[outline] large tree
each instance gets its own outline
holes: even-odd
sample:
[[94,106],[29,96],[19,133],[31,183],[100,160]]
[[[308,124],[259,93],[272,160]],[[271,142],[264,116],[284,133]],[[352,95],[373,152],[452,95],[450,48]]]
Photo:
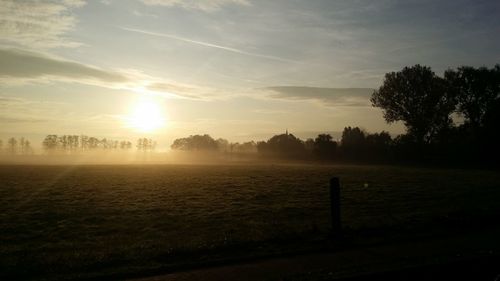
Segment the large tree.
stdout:
[[463,115],[467,124],[471,126],[473,130],[477,133],[478,129],[484,126],[485,117],[491,109],[496,101],[500,98],[500,65],[496,65],[494,68],[490,69],[483,67],[476,68],[468,66],[464,66],[460,67],[456,70],[446,70],[445,77],[451,90],[457,99],[458,103],[458,112]]
[[192,135],[186,138],[181,138],[174,140],[173,144],[171,145],[171,149],[176,150],[196,151],[205,150],[217,150],[218,146],[217,141],[213,139],[210,135],[207,134],[203,135]]
[[320,159],[331,159],[333,158],[336,151],[337,145],[337,143],[335,142],[330,134],[320,134],[315,138],[314,143],[314,149],[313,151],[316,157]]
[[350,126],[344,128],[342,135],[341,142],[341,149],[343,153],[344,157],[352,159],[358,159],[363,157],[365,153],[365,148],[366,136],[365,132],[358,127],[351,128]]
[[409,135],[416,142],[421,144],[431,141],[433,137],[442,129],[448,127],[452,122],[450,115],[455,107],[455,102],[452,96],[447,89],[444,79],[437,77],[430,67],[416,65],[412,67],[405,67],[402,71],[387,73],[382,86],[372,94],[371,101],[373,106],[382,108],[385,120],[389,123],[397,121],[402,121],[406,127]]
[[281,157],[294,158],[299,158],[305,156],[305,146],[303,141],[296,137],[292,134],[287,133],[285,134],[275,135],[266,142],[264,141],[258,143],[257,148],[259,153]]

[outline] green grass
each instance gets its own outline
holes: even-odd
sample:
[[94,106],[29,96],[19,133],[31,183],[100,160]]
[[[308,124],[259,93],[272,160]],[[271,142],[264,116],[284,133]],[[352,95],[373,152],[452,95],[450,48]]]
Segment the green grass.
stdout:
[[382,166],[245,165],[223,166],[140,165],[105,165],[101,166],[0,166],[0,264],[3,274],[25,278],[83,277],[102,272],[119,272],[121,267],[134,268],[157,268],[167,263],[174,265],[184,261],[203,260],[205,253],[216,253],[223,257],[230,249],[246,245],[268,245],[296,237],[305,237],[313,233],[326,233],[329,225],[328,181],[331,176],[340,176],[342,185],[342,217],[346,228],[353,230],[433,223],[449,216],[500,213],[500,173],[492,171],[420,169]]

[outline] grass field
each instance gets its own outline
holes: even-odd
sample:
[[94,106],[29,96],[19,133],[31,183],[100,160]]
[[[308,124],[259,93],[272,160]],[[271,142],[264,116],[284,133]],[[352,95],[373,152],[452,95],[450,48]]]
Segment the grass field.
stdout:
[[374,228],[379,229],[435,223],[449,217],[500,214],[500,173],[493,171],[405,168],[382,166],[271,165],[196,166],[188,165],[104,165],[100,166],[0,166],[0,261],[3,276],[30,278],[84,277],[101,272],[113,272],[125,267],[129,270],[144,268],[156,268],[166,263],[174,265],[183,260],[203,259],[207,251],[222,256],[230,249],[245,245],[272,245],[284,241],[324,234],[328,231],[329,221],[328,181],[331,176],[340,176],[342,185],[342,217],[345,227],[353,231]]

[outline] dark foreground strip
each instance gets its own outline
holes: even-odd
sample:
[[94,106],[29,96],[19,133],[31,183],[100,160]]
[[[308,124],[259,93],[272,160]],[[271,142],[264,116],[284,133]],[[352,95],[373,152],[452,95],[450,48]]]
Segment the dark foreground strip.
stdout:
[[471,281],[500,281],[500,257],[490,257],[488,258],[480,258],[472,260],[466,260],[445,264],[421,266],[413,268],[408,268],[399,270],[369,274],[359,276],[336,279],[326,279],[318,276],[318,280],[352,281],[384,280],[391,281],[401,280],[410,281],[436,280]]

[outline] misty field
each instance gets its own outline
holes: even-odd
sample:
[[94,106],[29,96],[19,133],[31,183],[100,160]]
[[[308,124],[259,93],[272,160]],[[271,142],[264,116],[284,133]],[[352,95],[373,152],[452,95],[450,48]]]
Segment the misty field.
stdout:
[[402,227],[438,222],[449,217],[500,214],[500,173],[493,171],[405,168],[382,166],[271,165],[195,166],[189,165],[104,165],[100,166],[0,166],[0,261],[3,275],[29,278],[37,276],[92,276],[92,272],[119,272],[121,268],[158,268],[165,264],[202,260],[208,254],[222,257],[234,249],[248,247],[253,249],[327,233],[329,225],[328,181],[331,176],[340,176],[342,187],[342,217],[345,228],[351,231],[366,229],[382,229],[395,226]]

